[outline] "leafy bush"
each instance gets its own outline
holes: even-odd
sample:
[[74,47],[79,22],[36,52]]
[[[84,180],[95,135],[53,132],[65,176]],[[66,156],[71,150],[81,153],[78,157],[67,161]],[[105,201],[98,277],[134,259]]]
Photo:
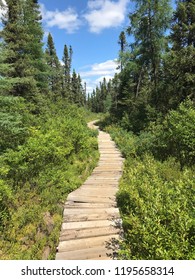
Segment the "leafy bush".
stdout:
[[23,99],[18,97],[4,96],[0,96],[0,149],[1,153],[5,151],[6,149],[11,148],[15,148],[20,144],[24,143],[25,140],[28,134],[28,124],[32,118],[27,109],[26,110],[26,105]]
[[3,181],[5,180],[0,179],[0,230],[3,230],[10,216],[9,207],[9,203],[11,202],[12,198],[12,191],[10,187]]
[[[148,131],[144,131],[138,136],[128,132],[117,126],[109,126],[107,129],[123,153],[126,159],[122,178],[120,182],[120,189],[117,195],[117,199],[123,221],[124,235],[124,240],[121,244],[121,249],[119,255],[119,259],[194,259],[195,255],[195,211],[194,207],[195,201],[195,180],[193,166],[184,168],[181,171],[179,157],[176,152],[180,153],[181,144],[178,148],[176,142],[183,143],[182,147],[185,151],[186,159],[189,151],[190,162],[193,163],[191,150],[194,140],[189,137],[193,134],[194,127],[192,123],[193,115],[193,109],[190,104],[190,110],[188,111],[184,103],[180,109],[186,117],[184,122],[180,119],[181,115],[180,110],[171,112],[164,121],[163,125],[159,124]],[[168,150],[169,144],[173,143],[172,150]],[[167,135],[172,135],[169,139]]]
[[0,209],[0,223],[5,226],[2,231],[0,243],[0,259],[40,259],[44,257],[46,248],[48,252],[45,258],[54,259],[55,253],[61,227],[63,204],[69,192],[80,186],[82,183],[91,172],[98,160],[97,141],[97,132],[89,130],[83,117],[83,111],[73,106],[65,106],[61,103],[61,107],[56,108],[55,106],[38,117],[34,126],[28,126],[28,136],[23,144],[18,145],[15,149],[8,149],[1,155],[0,160],[2,164],[1,172],[0,191],[0,202],[4,205]]
[[195,201],[194,197],[195,193],[194,187],[195,183],[195,179],[192,172],[187,170],[181,173],[174,161],[172,160],[168,162],[161,163],[157,161],[151,156],[145,156],[143,160],[133,159],[126,160],[124,175],[120,185],[120,190],[117,196],[118,203],[120,208],[123,220],[123,225],[125,233],[119,257],[122,259],[194,259],[195,255],[195,234],[194,236],[195,227],[194,220],[195,216],[194,205]]
[[106,131],[110,133],[111,136],[114,140],[118,146],[122,153],[125,157],[130,157],[130,156],[134,157],[137,155],[136,152],[136,144],[138,137],[136,136],[132,133],[125,130],[118,126],[112,125],[106,127]]
[[180,163],[182,168],[186,165],[191,167],[195,162],[195,109],[193,104],[190,100],[180,104],[179,109],[171,111],[169,113],[161,125],[155,126],[153,128],[153,133],[155,136],[155,140],[154,145],[155,149],[153,149],[154,154],[159,158],[165,159],[170,156],[174,156]]

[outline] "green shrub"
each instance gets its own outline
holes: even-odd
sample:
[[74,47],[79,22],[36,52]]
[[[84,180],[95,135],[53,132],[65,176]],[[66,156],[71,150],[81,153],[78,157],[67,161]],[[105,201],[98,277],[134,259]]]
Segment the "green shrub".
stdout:
[[[51,106],[51,111],[47,111],[37,118],[34,126],[28,126],[28,136],[23,144],[18,145],[15,149],[8,149],[1,155],[0,160],[2,164],[1,172],[0,191],[0,202],[6,207],[0,208],[0,218],[5,225],[1,233],[0,246],[0,259],[41,259],[47,247],[49,251],[47,258],[52,259],[55,257],[56,248],[58,241],[62,220],[62,215],[63,205],[68,193],[80,186],[90,173],[95,166],[98,159],[97,142],[97,133],[89,129],[83,117],[83,111],[78,109],[74,106],[64,106],[60,103],[60,107]],[[9,219],[5,216],[9,214]],[[11,195],[9,192],[11,188]]]
[[29,113],[25,106],[27,106],[22,98],[17,97],[5,96],[0,96],[0,149],[1,153],[5,151],[6,149],[11,148],[15,148],[20,144],[24,143],[25,140],[28,134],[28,124],[32,118],[32,117]]
[[[183,107],[184,115],[188,116],[185,120],[187,124],[183,123],[183,127],[186,131],[182,130],[182,122],[178,116],[181,114],[179,110],[171,112],[166,118],[170,121],[165,120],[163,124],[158,124],[148,131],[142,131],[138,137],[116,126],[109,126],[107,129],[123,153],[126,159],[122,178],[120,182],[120,189],[117,195],[117,199],[123,221],[124,235],[124,240],[121,244],[121,249],[119,255],[119,259],[194,259],[195,255],[195,211],[194,207],[195,201],[195,180],[193,166],[187,167],[180,168],[180,158],[176,151],[180,154],[180,149],[176,145],[177,142],[184,143],[182,147],[185,152],[186,160],[189,151],[189,157],[192,156],[191,150],[193,146],[194,139],[190,139],[190,135],[193,135],[193,131],[194,127],[192,123],[193,117],[193,109],[190,104],[190,109],[188,112],[185,104]],[[173,143],[174,138],[176,142],[172,146],[172,150],[168,150],[169,144]],[[192,158],[185,164],[186,166],[193,163]],[[167,135],[171,135],[170,139]]]
[[10,217],[9,205],[12,199],[12,191],[11,187],[7,184],[6,183],[4,180],[0,179],[0,230],[2,230],[4,228],[8,221]]
[[[195,201],[194,196],[195,192],[194,187],[195,183],[195,179],[192,172],[187,170],[182,172],[175,165],[174,160],[168,162],[160,163],[150,156],[145,156],[142,160],[134,159],[127,159],[124,174],[120,186],[120,190],[117,196],[118,203],[122,214],[124,231],[124,241],[121,246],[120,259],[194,259],[195,255],[195,234],[194,236],[195,226],[194,222],[195,216],[194,205]],[[167,174],[167,168],[169,173]]]
[[155,126],[153,128],[153,132],[155,136],[155,141],[154,145],[155,149],[154,151],[155,155],[159,158],[165,159],[170,156],[174,156],[180,163],[182,168],[186,165],[191,166],[195,164],[195,109],[193,104],[190,100],[180,104],[179,108],[170,112],[165,119],[161,125]]
[[110,134],[121,151],[124,157],[128,157],[131,156],[135,157],[136,155],[136,143],[138,138],[134,134],[123,129],[118,126],[112,125],[106,127],[106,131]]

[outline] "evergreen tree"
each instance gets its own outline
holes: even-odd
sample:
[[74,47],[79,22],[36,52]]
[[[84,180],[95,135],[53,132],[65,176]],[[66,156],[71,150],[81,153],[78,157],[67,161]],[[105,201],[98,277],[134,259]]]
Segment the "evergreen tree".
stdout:
[[[112,115],[119,119],[122,122],[126,129],[132,129],[137,132],[144,128],[147,123],[150,119],[152,110],[158,110],[160,99],[158,88],[162,62],[162,56],[167,47],[167,39],[165,35],[166,30],[169,26],[170,22],[170,0],[165,0],[161,1],[157,0],[134,0],[135,4],[135,11],[129,14],[130,24],[127,30],[127,33],[132,36],[133,40],[128,49],[122,54],[123,62],[123,68],[121,72],[118,76],[118,80],[114,100],[114,104],[111,108]],[[120,37],[124,37],[121,32]]]
[[120,48],[120,69],[123,70],[123,55],[125,51],[126,44],[127,44],[126,40],[126,36],[124,31],[123,30],[120,34],[118,44],[119,42]]
[[47,85],[47,69],[44,56],[43,47],[44,43],[42,42],[43,38],[43,34],[44,34],[41,23],[42,17],[40,13],[40,7],[38,3],[38,0],[27,0],[29,1],[24,1],[24,23],[26,27],[26,34],[30,35],[29,36],[29,39],[27,43],[27,52],[28,54],[29,52],[32,65],[35,69],[35,80],[36,78],[38,88],[43,92],[44,90],[44,92],[48,90]]
[[82,84],[82,80],[79,73],[77,76],[77,78],[78,86],[80,98],[80,106],[85,106],[86,102],[86,91],[85,86],[84,88]]
[[78,84],[77,75],[74,69],[73,70],[71,85],[71,101],[76,104],[79,105],[80,101],[79,91]]
[[49,32],[47,43],[47,47],[45,51],[47,64],[49,67],[49,78],[48,76],[49,82],[49,86],[50,90],[54,93],[54,97],[61,95],[62,91],[62,82],[63,78],[62,75],[62,71],[60,63],[56,53],[56,51],[53,39],[51,34]]
[[0,43],[0,95],[8,95],[11,90],[12,90],[14,83],[15,85],[18,81],[18,79],[17,78],[13,78],[9,77],[9,73],[11,70],[11,65],[6,63],[5,62],[5,57],[9,56],[8,55],[8,51],[5,48],[4,44],[2,43]]
[[64,62],[63,70],[64,68],[64,94],[70,101],[71,99],[70,93],[71,87],[71,71],[72,59],[73,51],[71,46],[68,48],[67,44],[66,46],[65,44],[64,49],[62,61]]
[[85,96],[84,90],[82,85],[82,81],[80,76],[79,74],[77,75],[74,69],[73,72],[71,80],[71,101],[79,106],[84,106],[86,101]]
[[170,36],[173,43],[173,50],[179,50],[185,47],[191,46],[195,47],[195,0],[186,0],[184,1],[182,0],[178,1],[177,8],[174,14],[172,28],[171,36]]
[[142,75],[146,68],[148,76],[156,89],[157,85],[159,69],[161,60],[161,56],[166,47],[165,32],[169,26],[170,20],[170,0],[134,0],[136,3],[136,11],[129,16],[131,23],[130,27],[128,29],[128,33],[134,36],[135,41],[132,46],[137,59],[137,63],[139,63],[139,70],[140,74],[138,80],[138,84],[141,75]]
[[7,11],[3,21],[3,30],[0,32],[7,51],[7,55],[4,60],[5,64],[11,65],[10,71],[6,74],[9,78],[18,78],[18,81],[13,86],[9,93],[16,96],[22,96],[29,100],[34,99],[40,89],[46,89],[46,80],[44,74],[44,66],[42,44],[41,40],[43,32],[40,23],[40,13],[38,9],[37,1],[29,0],[30,1],[18,0],[20,1],[12,0],[7,0]]
[[[174,13],[173,18],[170,38],[171,40],[172,47],[170,51],[166,56],[164,60],[164,75],[162,81],[163,82],[161,98],[163,102],[163,107],[166,112],[171,109],[176,109],[181,102],[188,98],[195,100],[195,33],[195,1],[184,0],[182,1],[178,1],[176,9]],[[163,91],[166,91],[166,96],[163,95]]]

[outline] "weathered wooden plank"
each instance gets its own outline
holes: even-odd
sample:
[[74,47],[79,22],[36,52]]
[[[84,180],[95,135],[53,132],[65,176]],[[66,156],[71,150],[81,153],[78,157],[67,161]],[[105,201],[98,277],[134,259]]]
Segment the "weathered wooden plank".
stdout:
[[62,230],[71,229],[82,229],[94,227],[98,228],[99,227],[103,227],[116,226],[116,222],[111,220],[102,220],[98,221],[90,221],[74,222],[62,223]]
[[112,181],[116,180],[116,181],[122,176],[118,175],[114,175],[110,174],[111,175],[106,174],[108,175],[101,174],[95,175],[97,174],[92,174],[90,178],[90,180],[107,180]]
[[[92,259],[96,260],[107,259],[112,259],[108,254],[112,254],[114,249],[107,248],[106,244],[112,237],[119,240],[121,229],[121,221],[118,208],[116,206],[116,194],[118,190],[118,185],[122,172],[124,159],[115,144],[111,139],[110,135],[99,130],[98,142],[100,155],[99,163],[90,176],[81,187],[69,194],[66,202],[64,205],[63,221],[58,248],[58,253],[55,255],[57,260],[64,259],[73,260]],[[89,127],[94,128],[93,122],[90,122]]]
[[86,193],[90,195],[98,195],[102,196],[100,195],[108,196],[109,194],[111,195],[115,195],[117,191],[117,188],[111,188],[109,187],[105,188],[101,188],[97,189],[96,186],[90,185],[92,186],[86,185],[88,186],[82,186],[82,187],[78,189],[71,193],[78,194],[86,194]]
[[75,222],[88,221],[105,220],[114,220],[120,218],[120,217],[119,213],[111,214],[104,213],[94,214],[95,213],[88,214],[84,214],[86,213],[81,214],[77,213],[78,214],[71,214],[64,216],[63,221],[64,222]]
[[108,214],[112,214],[119,213],[119,209],[117,208],[111,207],[113,208],[105,208],[101,207],[103,208],[81,208],[80,211],[78,209],[70,208],[65,208],[63,213],[64,217],[65,215],[78,214],[78,213],[81,214],[90,214],[92,213],[97,214],[101,214],[105,213]]
[[102,188],[108,188],[110,187],[118,189],[118,182],[114,182],[110,183],[111,182],[106,182],[98,181],[100,182],[96,181],[97,182],[92,181],[94,182],[84,182],[86,183],[82,185],[84,186]]
[[[82,201],[83,200],[83,196],[88,197],[89,197],[91,198],[89,199],[94,201],[93,197],[97,198],[95,201],[99,199],[103,198],[105,203],[111,199],[113,198],[113,201],[115,201],[115,197],[117,192],[117,189],[116,191],[111,193],[112,192],[106,192],[102,191],[105,189],[106,190],[106,188],[103,189],[101,189],[103,190],[98,192],[95,190],[96,191],[91,191],[87,190],[87,191],[84,190],[80,190],[76,191],[70,195],[73,195],[77,197],[81,197],[79,199],[81,199],[82,197]],[[73,200],[71,196],[69,196],[68,200],[71,200],[76,201],[74,197]],[[106,198],[109,200],[105,200]],[[76,200],[78,201],[78,199]],[[102,201],[101,202],[102,204]]]
[[119,227],[115,227],[111,226],[110,227],[106,227],[98,228],[98,231],[97,228],[81,229],[76,229],[78,230],[73,229],[69,230],[62,230],[61,233],[60,237],[60,241],[70,240],[78,238],[82,238],[100,236],[111,235],[115,234],[119,234],[121,230]]
[[[99,260],[109,257],[109,253],[112,253],[112,250],[109,250],[103,246],[99,247],[94,247],[89,249],[85,249],[74,251],[65,252],[57,253],[56,256],[56,260],[85,260],[94,259]],[[112,259],[112,257],[109,258]]]
[[90,183],[94,183],[94,184],[99,182],[100,184],[100,182],[104,183],[109,184],[109,185],[114,183],[118,183],[118,179],[108,178],[98,178],[100,179],[92,177],[90,178],[87,180],[86,180],[84,184]]
[[112,204],[115,200],[115,196],[105,197],[96,196],[92,196],[78,195],[78,196],[71,193],[71,194],[68,195],[67,200],[71,201],[80,202],[88,202],[103,203],[112,202]]
[[115,240],[119,240],[120,238],[120,236],[116,234],[114,235],[103,236],[91,237],[85,238],[72,240],[62,241],[59,244],[58,249],[57,247],[58,252],[74,251],[78,250],[91,248],[96,247],[109,245],[107,244]]
[[120,174],[121,176],[122,170],[121,172],[121,167],[117,166],[116,167],[112,166],[101,165],[103,166],[95,168],[92,174],[95,174],[101,172],[106,174],[109,173],[109,174],[111,173],[116,174]]
[[106,175],[111,176],[109,175],[115,176],[117,175],[118,176],[120,175],[121,177],[121,171],[118,167],[114,169],[112,168],[114,167],[110,166],[109,170],[102,168],[104,167],[94,169],[93,173],[91,174],[94,175],[101,174],[105,176]]
[[79,203],[78,201],[78,203],[71,201],[65,201],[67,202],[63,205],[65,205],[65,209],[69,209],[69,208],[73,209],[78,208],[82,210],[83,209],[88,209],[93,208],[91,209],[108,208],[114,208],[115,210],[116,206],[116,203],[105,203],[107,204],[101,203]]

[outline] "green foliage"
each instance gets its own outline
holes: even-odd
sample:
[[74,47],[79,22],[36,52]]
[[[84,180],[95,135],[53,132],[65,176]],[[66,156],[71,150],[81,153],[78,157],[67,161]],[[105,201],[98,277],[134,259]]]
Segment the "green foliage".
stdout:
[[193,104],[191,101],[187,101],[180,104],[178,110],[173,110],[169,112],[169,113],[161,125],[155,126],[153,127],[153,131],[155,138],[154,145],[155,149],[154,153],[161,157],[160,158],[164,159],[170,156],[173,156],[180,162],[182,169],[185,165],[190,166],[195,165],[195,109]]
[[134,157],[132,158],[141,157],[146,153],[148,153],[152,154],[154,150],[154,146],[156,148],[155,144],[156,136],[150,132],[144,131],[138,136],[129,131],[125,130],[119,126],[118,126],[111,125],[106,127],[106,130],[109,132],[121,151],[125,158]]
[[[130,130],[137,134],[146,129],[151,121],[156,121],[160,117],[164,118],[169,111],[177,109],[180,103],[189,98],[194,101],[195,80],[194,76],[195,46],[195,32],[194,23],[195,19],[194,15],[195,1],[177,1],[176,11],[171,16],[172,10],[169,0],[160,1],[151,1],[147,0],[139,1],[135,0],[135,9],[129,14],[130,24],[127,29],[127,34],[131,35],[131,40],[119,56],[119,60],[122,64],[121,71],[117,76],[118,80],[112,88],[114,93],[112,91],[112,103],[110,111],[114,123],[117,123],[125,129]],[[120,42],[125,39],[125,34],[121,31],[120,38]],[[170,29],[170,36],[166,35],[166,29]],[[111,83],[113,86],[117,79],[112,79]]]
[[28,128],[27,128],[30,121],[32,121],[33,117],[29,114],[28,110],[27,105],[22,98],[7,96],[0,96],[0,149],[1,153],[5,151],[6,149],[11,148],[15,148],[20,144],[22,144],[25,140],[28,134]]
[[62,95],[63,83],[63,77],[62,68],[60,64],[59,60],[57,56],[55,46],[51,35],[49,32],[47,43],[47,47],[45,51],[45,56],[47,64],[49,69],[48,80],[50,90],[51,90],[54,97],[53,99],[56,100],[57,96],[58,96]]
[[84,113],[76,107],[58,103],[59,107],[51,103],[50,109],[39,117],[36,121],[36,126],[29,126],[28,131],[29,135],[25,142],[14,149],[8,149],[2,154],[0,159],[2,166],[1,171],[0,192],[0,197],[2,204],[0,210],[1,228],[3,228],[0,243],[1,250],[0,255],[0,259],[37,259],[48,258],[53,259],[55,256],[55,251],[58,241],[62,218],[63,204],[69,192],[80,186],[94,167],[98,158],[96,133],[88,129],[83,117]]
[[14,79],[18,79],[16,83],[12,84],[12,86],[9,90],[9,94],[17,96],[21,96],[29,100],[34,100],[39,88],[43,90],[47,89],[44,80],[44,67],[45,63],[43,59],[42,40],[43,33],[40,22],[39,5],[32,0],[27,1],[17,0],[9,0],[7,3],[7,11],[3,21],[3,29],[1,32],[1,36],[6,49],[6,55],[3,60],[4,64],[10,66],[8,71],[5,72],[5,66],[3,76],[5,76]]
[[[117,199],[123,221],[124,235],[124,239],[120,246],[119,259],[194,259],[195,255],[195,215],[194,202],[195,187],[194,166],[194,126],[194,110],[191,102],[187,102],[186,104],[182,104],[177,111],[172,111],[163,122],[163,125],[155,124],[151,130],[142,132],[139,136],[125,130],[118,126],[109,125],[106,130],[110,133],[126,159]],[[180,154],[185,160],[185,165],[190,165],[181,169]],[[153,153],[157,159],[154,158]]]
[[114,140],[118,146],[125,158],[126,157],[135,157],[136,155],[136,146],[137,138],[133,133],[129,133],[123,129],[118,126],[108,126],[107,128],[106,126],[106,131],[111,134],[111,136]]
[[113,96],[112,95],[112,88],[114,83],[110,80],[107,82],[105,77],[101,83],[100,81],[100,85],[95,88],[97,89],[92,91],[94,92],[89,96],[88,97],[87,104],[88,110],[89,108],[92,112],[99,113],[105,113],[109,111],[112,105]]
[[185,166],[193,166],[195,163],[195,124],[195,112],[194,105],[190,100],[180,104],[179,109],[170,111],[169,113],[163,121],[160,119],[155,122],[151,122],[148,129],[146,129],[141,132],[137,136],[131,132],[125,130],[119,126],[113,126],[113,125],[106,127],[107,131],[111,133],[115,140],[125,157],[134,156],[141,156],[145,153],[149,153],[154,155],[157,159],[164,160],[170,157],[174,157],[180,164],[182,169]]
[[195,21],[195,1],[183,0],[185,1],[178,1],[176,10],[174,13],[173,22],[172,27],[171,38],[173,42],[173,49],[176,50],[189,46],[195,46],[195,25],[194,27]]
[[194,208],[194,188],[195,180],[192,171],[188,170],[181,172],[173,159],[163,163],[156,161],[152,156],[144,156],[143,160],[127,158],[124,174],[120,184],[120,190],[117,196],[117,200],[120,207],[123,219],[123,225],[125,233],[119,257],[123,259],[194,259],[195,255],[194,220],[195,215]]
[[[10,216],[9,205],[13,198],[12,195],[12,191],[11,187],[6,184],[1,178],[0,181],[0,230],[3,230]],[[3,171],[3,167],[0,167],[0,172],[2,172],[6,170],[4,169]]]

